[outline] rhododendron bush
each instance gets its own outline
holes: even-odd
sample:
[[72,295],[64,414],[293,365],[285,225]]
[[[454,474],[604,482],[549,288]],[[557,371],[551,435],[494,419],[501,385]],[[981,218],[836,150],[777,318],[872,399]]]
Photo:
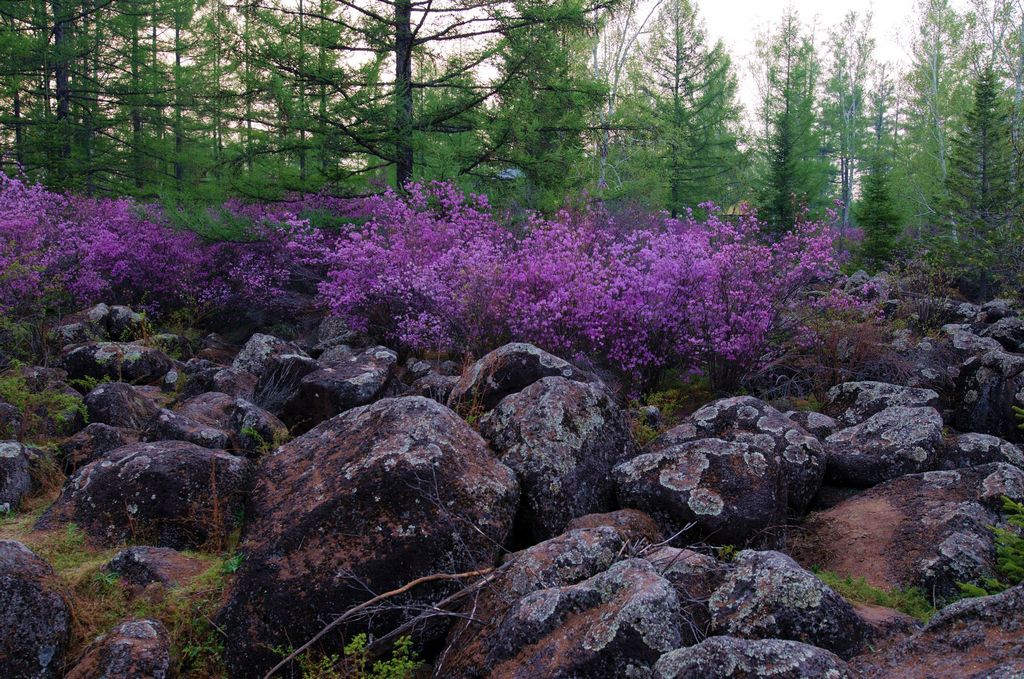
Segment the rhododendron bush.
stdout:
[[281,234],[298,233],[304,225],[287,223],[273,229],[276,240],[266,239],[258,226],[253,228],[253,242],[242,244],[212,243],[187,230],[171,228],[159,208],[139,205],[128,200],[94,199],[61,195],[0,174],[0,313],[14,316],[48,306],[81,305],[99,301],[115,301],[137,305],[157,313],[185,306],[211,310],[236,302],[270,304],[288,278],[293,257],[289,250],[280,247]]
[[[28,308],[110,301],[138,304],[158,313],[186,306],[216,311],[238,305],[272,306],[300,279],[317,284],[323,307],[376,340],[407,350],[479,353],[511,340],[529,341],[570,358],[587,356],[642,382],[666,367],[711,370],[713,376],[761,361],[780,313],[796,291],[834,270],[832,231],[822,223],[802,222],[781,238],[766,239],[755,216],[725,219],[710,205],[705,221],[646,214],[615,218],[594,207],[507,224],[497,219],[482,196],[466,196],[450,184],[412,185],[405,196],[390,192],[358,200],[307,196],[275,205],[226,204],[219,212],[246,223],[244,232],[230,242],[216,241],[177,227],[158,209],[126,201],[63,196],[0,174],[0,313],[14,316]],[[314,212],[331,227],[312,228],[307,217]]]
[[340,238],[328,256],[329,275],[319,288],[333,312],[344,317],[355,329],[380,337],[383,341],[419,350],[457,351],[467,348],[479,352],[508,340],[529,341],[567,357],[582,354],[603,360],[635,378],[645,379],[668,365],[721,371],[758,361],[783,306],[798,289],[834,270],[832,234],[826,224],[802,222],[780,239],[767,241],[755,216],[724,220],[711,205],[707,221],[650,216],[641,223],[621,223],[598,210],[560,213],[551,219],[532,218],[516,234],[494,221],[484,198],[462,195],[448,185],[412,186],[407,200],[388,193],[366,204],[369,220]]

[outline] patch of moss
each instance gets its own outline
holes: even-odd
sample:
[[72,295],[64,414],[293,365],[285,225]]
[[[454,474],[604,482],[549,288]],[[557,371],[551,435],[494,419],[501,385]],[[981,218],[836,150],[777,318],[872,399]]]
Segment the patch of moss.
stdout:
[[84,402],[80,396],[54,391],[35,391],[30,388],[25,378],[15,372],[0,376],[0,400],[15,406],[21,413],[21,429],[16,432],[0,432],[0,436],[13,436],[23,441],[38,441],[50,436],[49,425],[53,423],[60,425],[70,422],[79,416],[86,418],[87,414]]
[[843,576],[816,568],[811,568],[815,575],[826,584],[850,602],[881,606],[899,611],[924,622],[930,619],[937,611],[920,588],[894,589],[888,590],[873,586],[862,577],[855,578],[848,576]]
[[36,531],[32,527],[47,506],[43,504],[30,512],[0,517],[0,538],[19,540],[52,565],[70,604],[73,618],[73,639],[67,657],[74,659],[88,643],[124,620],[135,618],[155,619],[164,624],[170,636],[176,675],[202,679],[227,676],[222,658],[224,634],[213,622],[225,589],[240,560],[237,555],[184,552],[189,557],[198,559],[207,565],[206,571],[179,587],[166,588],[155,585],[140,591],[122,582],[120,578],[102,569],[121,548],[99,548],[90,544],[82,530],[74,524],[50,532]]

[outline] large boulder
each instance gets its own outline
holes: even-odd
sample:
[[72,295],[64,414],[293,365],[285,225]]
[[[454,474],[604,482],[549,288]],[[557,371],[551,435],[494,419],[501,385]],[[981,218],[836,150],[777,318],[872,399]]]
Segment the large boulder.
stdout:
[[288,437],[288,428],[282,421],[269,412],[242,398],[235,398],[229,411],[228,430],[234,435],[233,446],[251,458],[268,452]]
[[231,447],[231,438],[228,433],[220,429],[206,425],[187,416],[165,408],[159,410],[147,426],[144,433],[146,439],[150,441],[184,441],[210,449],[223,450]]
[[[241,549],[247,556],[231,588],[218,624],[228,632],[225,657],[233,677],[260,677],[281,658],[269,649],[313,637],[327,620],[371,597],[371,593],[388,591],[425,575],[471,571],[492,565],[510,531],[520,490],[512,472],[494,458],[479,435],[453,412],[434,401],[420,397],[386,399],[345,412],[276,450],[260,467]],[[360,631],[379,633],[406,619],[413,611],[453,592],[456,584],[440,581],[425,584],[394,600],[372,620],[355,623]],[[323,638],[324,648],[336,648],[346,636],[345,624]],[[427,643],[445,630],[430,628],[419,631],[417,639]]]
[[169,635],[165,627],[158,620],[126,620],[107,633],[94,640],[84,651],[82,657],[71,671],[66,675],[66,679],[111,679],[115,678],[136,679],[166,679],[173,676],[172,655]]
[[833,653],[812,645],[790,640],[770,639],[751,640],[728,636],[717,636],[709,638],[697,645],[678,649],[664,655],[656,664],[654,675],[657,679],[761,679],[768,676],[774,679],[854,679],[855,675],[844,661]]
[[1004,348],[1008,351],[1021,354],[1024,349],[1024,318],[1014,316],[1000,319],[983,330],[980,334],[983,337],[994,339]]
[[187,399],[208,392],[224,393],[237,398],[251,399],[256,388],[257,378],[249,372],[215,366],[197,368],[194,372],[186,373],[187,377],[184,385],[180,391],[180,398]]
[[657,521],[664,534],[671,537],[685,531],[680,537],[702,539],[715,544],[740,545],[780,545],[782,536],[778,529],[784,524],[787,512],[787,496],[786,476],[777,460],[766,456],[762,448],[746,443],[709,439],[674,443],[672,430],[652,443],[647,452],[616,466],[613,471],[619,505],[646,511]]
[[459,618],[450,631],[445,649],[436,669],[436,675],[480,679],[489,676],[490,660],[497,643],[499,626],[517,601],[533,593],[548,588],[569,586],[583,581],[605,571],[618,560],[630,538],[612,526],[601,526],[571,530],[510,556],[485,586],[479,588],[479,592],[465,602]]
[[159,406],[130,385],[121,382],[99,384],[86,395],[84,401],[91,423],[100,423],[114,427],[139,430],[147,426],[159,410]]
[[280,414],[283,421],[296,431],[304,432],[323,421],[352,408],[368,404],[382,396],[395,373],[398,361],[397,354],[389,349],[377,345],[361,353],[337,358],[328,363],[323,361],[312,370],[301,376],[294,390],[284,403]]
[[565,361],[530,344],[522,343],[512,343],[503,346],[485,355],[465,371],[449,396],[449,405],[454,408],[492,410],[503,397],[516,392],[545,377],[561,377],[572,380],[588,382],[597,381],[594,377]]
[[959,431],[986,433],[1013,441],[1022,441],[1022,433],[1018,426],[1020,422],[1013,407],[1024,407],[1024,356],[995,350],[966,360],[958,379],[954,400],[955,407],[953,424]]
[[523,496],[516,524],[532,544],[561,533],[572,518],[614,509],[615,493],[610,471],[617,464],[636,455],[628,420],[603,387],[569,380],[559,377],[547,377],[502,400],[494,410],[481,421],[480,432],[498,453],[500,460],[516,473]]
[[15,441],[0,441],[0,512],[7,512],[16,511],[25,497],[32,489],[32,478],[30,466],[30,457],[25,446]]
[[102,302],[92,307],[77,312],[62,318],[51,326],[48,333],[51,340],[61,347],[68,345],[100,341],[108,339],[108,324],[110,313],[110,307]]
[[974,321],[984,324],[990,324],[1011,316],[1015,315],[1014,305],[1012,301],[1007,299],[997,298],[989,301],[981,305],[978,315]]
[[825,454],[820,441],[799,425],[776,409],[760,400],[749,396],[741,396],[716,401],[696,410],[686,423],[673,429],[665,438],[676,444],[689,440],[714,438],[747,444],[759,450],[770,464],[781,464],[785,481],[788,504],[795,511],[802,513],[819,489],[825,470]]
[[784,415],[796,423],[809,433],[821,440],[834,433],[841,428],[838,422],[833,418],[825,414],[814,411],[787,411]]
[[237,371],[250,373],[258,377],[263,375],[273,358],[285,354],[307,355],[296,344],[270,335],[257,333],[250,338],[235,357],[231,367]]
[[16,679],[44,679],[61,676],[61,667],[70,641],[72,620],[70,607],[62,594],[54,588],[56,576],[51,566],[17,541],[0,540],[0,676]]
[[958,435],[944,446],[939,455],[937,468],[950,470],[996,462],[1004,462],[1024,469],[1024,453],[1018,445],[988,434],[968,433]]
[[989,526],[1005,525],[1000,499],[1005,495],[1017,501],[1024,500],[1024,471],[1002,462],[950,471],[938,471],[899,477],[853,496],[824,511],[812,514],[792,537],[790,550],[801,563],[853,578],[863,577],[872,586],[883,588],[919,588],[939,603],[960,596],[959,582],[979,584],[996,575],[994,538]]
[[59,445],[60,457],[63,470],[67,474],[72,474],[78,469],[90,463],[107,452],[126,445],[139,442],[140,436],[137,431],[109,425],[98,422],[94,422]]
[[801,567],[787,555],[777,552],[742,551],[737,557],[723,584],[712,596],[709,602],[713,633],[753,639],[786,639],[801,642],[829,650],[846,660],[861,652],[867,638],[868,629],[849,603],[810,572]]
[[113,342],[99,342],[73,346],[63,351],[59,362],[71,379],[81,379],[110,380],[146,384],[157,384],[174,366],[172,360],[159,350],[139,345]]
[[248,464],[245,459],[180,441],[163,441],[129,445],[111,451],[77,471],[66,483],[58,499],[36,524],[42,529],[75,522],[98,544],[115,545],[130,540],[177,548],[194,548],[225,537],[233,529],[247,489]]
[[941,415],[932,407],[891,406],[873,415],[861,423],[836,432],[825,440],[828,459],[826,474],[829,481],[835,484],[868,487],[907,474],[921,472],[934,468],[937,455],[943,444],[943,421]]
[[897,406],[912,408],[928,407],[938,408],[940,400],[938,393],[930,389],[914,388],[880,382],[863,381],[842,383],[828,390],[824,409],[825,413],[834,417],[843,426],[852,426],[862,423],[872,416],[890,407]]
[[487,663],[492,668],[488,676],[494,679],[544,679],[560,677],[590,677],[596,679],[649,676],[655,663],[661,655],[681,645],[682,618],[678,598],[670,583],[645,559],[630,559],[613,564],[609,569],[575,585],[539,590],[518,600],[499,624]]
[[589,514],[572,519],[566,526],[566,531],[607,526],[613,528],[629,541],[653,544],[662,542],[664,538],[656,522],[648,515],[641,511],[633,509],[622,509],[605,513]]
[[859,675],[867,679],[1014,679],[1024,676],[1024,660],[1021,643],[1024,638],[1024,585],[1019,585],[996,595],[962,600],[948,606],[935,615],[921,631],[910,638],[876,653],[858,658],[853,664]]
[[261,407],[280,416],[285,414],[284,411],[295,398],[304,377],[320,369],[320,363],[304,354],[294,353],[281,353],[269,357],[258,378],[253,393],[252,400]]

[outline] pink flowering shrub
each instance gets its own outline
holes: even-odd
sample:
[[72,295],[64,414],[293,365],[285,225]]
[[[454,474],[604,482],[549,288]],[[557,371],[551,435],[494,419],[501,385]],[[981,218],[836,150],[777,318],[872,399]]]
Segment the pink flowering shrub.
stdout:
[[412,186],[407,200],[390,193],[375,199],[368,222],[348,232],[328,257],[329,274],[319,288],[333,312],[344,317],[354,328],[413,350],[482,351],[508,340],[529,341],[569,358],[581,354],[604,361],[642,383],[667,366],[708,369],[717,380],[732,380],[734,372],[759,360],[781,309],[794,292],[834,269],[831,231],[821,223],[801,223],[776,243],[763,239],[760,223],[752,215],[728,222],[710,205],[711,217],[702,222],[649,216],[645,223],[623,224],[598,211],[561,212],[552,219],[532,218],[517,238],[493,219],[483,198],[463,196],[448,185]]
[[708,204],[706,220],[637,213],[616,218],[596,208],[569,209],[546,219],[536,215],[513,229],[496,219],[484,197],[467,196],[450,184],[412,185],[404,196],[392,192],[352,200],[304,195],[271,205],[226,204],[191,228],[174,228],[183,216],[127,201],[64,196],[0,175],[0,314],[16,316],[35,309],[68,309],[99,301],[135,304],[160,313],[177,309],[228,310],[237,305],[276,306],[294,289],[317,290],[325,307],[374,339],[405,350],[479,354],[509,340],[527,341],[570,358],[585,356],[612,367],[642,386],[667,367],[705,371],[719,384],[734,381],[741,370],[764,361],[782,311],[796,292],[835,269],[832,232],[824,223],[801,222],[780,239],[768,240],[754,215],[727,220]]
[[[48,308],[64,309],[101,301],[128,303],[157,312],[186,306],[201,309],[217,309],[233,302],[269,303],[289,279],[291,264],[284,262],[292,253],[267,240],[246,244],[210,243],[191,231],[171,228],[157,208],[141,206],[124,199],[91,199],[57,194],[0,173],[0,315],[17,316]],[[297,235],[287,240],[300,243],[301,223],[284,230]]]

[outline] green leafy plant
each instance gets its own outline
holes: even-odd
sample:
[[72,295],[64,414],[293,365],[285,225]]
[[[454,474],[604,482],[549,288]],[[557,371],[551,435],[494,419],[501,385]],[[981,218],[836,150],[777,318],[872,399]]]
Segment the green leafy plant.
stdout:
[[1003,496],[1003,508],[1009,528],[1001,528],[989,525],[989,530],[995,535],[996,561],[998,577],[985,579],[980,585],[971,583],[958,583],[963,594],[968,597],[983,596],[998,593],[1024,582],[1024,504]]
[[895,609],[919,620],[926,621],[937,611],[920,588],[894,589],[888,590],[873,586],[862,577],[843,576],[812,566],[812,572],[827,585],[851,602],[875,605]]
[[353,664],[355,672],[354,676],[358,679],[408,679],[422,664],[417,658],[412,648],[412,639],[407,636],[400,637],[394,644],[390,658],[376,661],[371,667],[366,633],[361,633],[354,636],[344,648],[345,657]]
[[225,559],[222,565],[222,573],[226,575],[234,573],[238,571],[245,559],[245,553],[236,553]]
[[44,390],[33,390],[28,384],[25,378],[14,372],[9,372],[0,378],[0,401],[6,402],[17,408],[21,413],[21,423],[20,430],[16,432],[0,432],[0,434],[16,436],[19,440],[35,440],[47,438],[53,433],[51,429],[60,427],[72,421],[77,417],[87,418],[86,408],[81,397],[58,391]]

